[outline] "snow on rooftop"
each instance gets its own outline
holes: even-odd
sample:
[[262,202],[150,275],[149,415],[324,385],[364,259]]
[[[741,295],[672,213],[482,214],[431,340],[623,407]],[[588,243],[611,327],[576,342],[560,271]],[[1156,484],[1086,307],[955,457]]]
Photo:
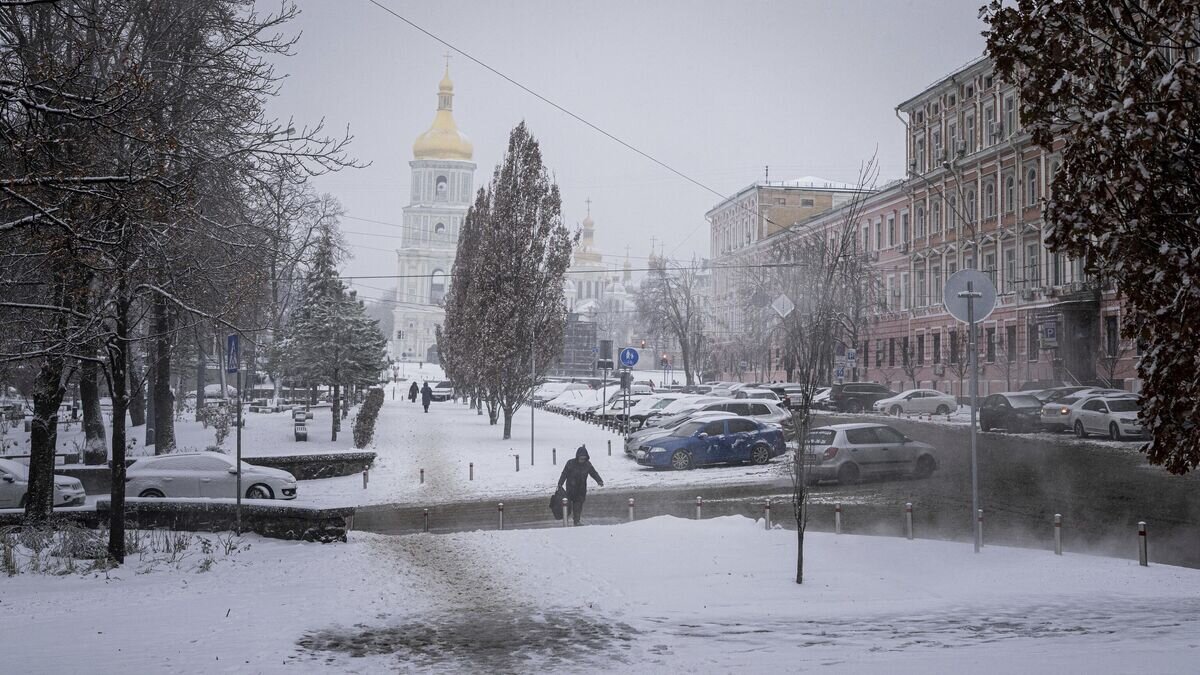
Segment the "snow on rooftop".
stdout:
[[804,176],[796,179],[783,181],[778,183],[772,182],[771,185],[779,185],[789,187],[800,187],[820,189],[855,190],[858,186],[848,183],[835,181],[820,177],[814,176]]

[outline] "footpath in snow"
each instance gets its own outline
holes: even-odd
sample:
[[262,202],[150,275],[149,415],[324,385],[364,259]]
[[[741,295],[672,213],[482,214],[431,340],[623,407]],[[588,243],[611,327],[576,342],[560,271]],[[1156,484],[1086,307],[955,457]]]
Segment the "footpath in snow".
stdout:
[[837,673],[1064,673],[1193,672],[1200,648],[1200,571],[1163,566],[1144,568],[1125,560],[992,547],[975,556],[968,544],[812,533],[806,537],[806,584],[794,584],[796,534],[736,516],[698,521],[660,517],[623,525],[389,537],[355,532],[347,544],[320,545],[247,538],[251,546],[201,572],[188,566],[139,572],[133,565],[103,576],[20,576],[0,580],[0,619],[5,627],[4,671],[18,673],[102,672],[241,673],[312,672],[720,672],[737,673],[821,671]]

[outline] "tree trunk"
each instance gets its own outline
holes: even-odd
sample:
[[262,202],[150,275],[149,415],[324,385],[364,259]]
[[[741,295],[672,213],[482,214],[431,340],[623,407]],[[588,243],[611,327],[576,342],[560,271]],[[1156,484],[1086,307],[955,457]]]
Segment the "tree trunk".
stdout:
[[198,327],[196,335],[196,404],[195,413],[198,421],[205,406],[205,395],[207,368],[207,359],[204,347],[205,343],[205,338],[202,328]]
[[155,363],[152,390],[155,425],[155,455],[166,454],[174,450],[176,444],[171,386],[171,319],[165,299],[156,295],[155,304]]
[[83,427],[85,434],[85,446],[83,460],[85,464],[103,464],[107,456],[107,444],[106,431],[102,411],[100,407],[98,377],[99,365],[94,361],[82,361],[79,386],[83,412]]
[[340,422],[339,409],[340,389],[339,385],[335,382],[332,387],[332,422],[331,441],[336,442]]
[[131,426],[137,427],[146,424],[146,405],[143,386],[144,380],[141,365],[141,359],[136,356],[136,351],[127,340],[126,345],[122,350],[127,361],[123,369],[125,371],[128,384],[123,386],[127,392],[127,405]]
[[796,581],[797,584],[803,584],[804,549],[804,532],[803,528],[797,528],[797,558]]
[[36,377],[33,396],[34,404],[34,416],[31,428],[28,480],[25,508],[25,516],[27,520],[38,522],[45,521],[53,511],[54,459],[57,443],[57,416],[65,391],[62,381],[64,362],[62,356],[53,355],[44,359]]
[[507,440],[511,438],[512,422],[515,411],[509,406],[505,406],[503,409],[504,420],[502,440]]
[[109,355],[114,424],[112,435],[108,556],[118,564],[124,563],[125,553],[125,523],[124,518],[126,467],[125,457],[126,449],[126,433],[124,421],[129,406],[127,365],[130,361],[129,357],[128,322],[129,302],[126,296],[126,282],[121,280],[115,325],[115,339],[109,346]]

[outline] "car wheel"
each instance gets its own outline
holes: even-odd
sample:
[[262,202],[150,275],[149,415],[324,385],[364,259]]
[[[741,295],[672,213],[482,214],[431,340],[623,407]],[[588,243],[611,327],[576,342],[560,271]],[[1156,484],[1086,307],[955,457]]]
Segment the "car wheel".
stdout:
[[949,415],[950,411],[949,407],[945,405],[939,405],[937,409],[935,414],[940,415]]
[[760,444],[753,447],[751,454],[751,463],[760,465],[768,463],[770,459],[770,447]]
[[692,468],[692,459],[689,452],[682,450],[678,450],[671,456],[671,468],[675,470],[687,470]]
[[917,459],[914,472],[914,476],[918,478],[927,478],[932,475],[936,467],[936,463],[933,457],[928,455],[923,455]]
[[1081,421],[1076,421],[1074,428],[1075,435],[1079,438],[1083,439],[1089,437],[1083,426]]
[[268,486],[261,484],[254,484],[246,491],[246,499],[273,499],[273,494]]
[[893,405],[890,409],[889,413],[893,416],[899,417],[903,413],[902,408],[898,405]]
[[986,432],[990,431],[991,427],[985,420],[981,414],[979,421],[981,431]]
[[859,468],[856,464],[850,463],[845,463],[839,468],[837,476],[839,484],[846,485],[856,484],[859,480],[860,474]]
[[25,508],[27,501],[27,493],[26,495],[22,495],[21,499],[20,499],[18,504],[18,508],[23,509]]
[[142,491],[139,495],[139,497],[144,498],[164,498],[165,494],[161,491],[156,489],[149,489]]
[[1124,438],[1120,432],[1117,423],[1113,422],[1114,423],[1110,423],[1109,431],[1111,440],[1118,441],[1124,440]]
[[863,406],[861,402],[856,400],[852,400],[847,403],[846,407],[846,411],[850,413],[859,413],[863,412]]

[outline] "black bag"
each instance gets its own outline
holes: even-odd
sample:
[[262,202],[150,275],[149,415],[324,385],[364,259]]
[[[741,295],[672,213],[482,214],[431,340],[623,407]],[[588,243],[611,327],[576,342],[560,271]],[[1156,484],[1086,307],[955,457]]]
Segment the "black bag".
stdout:
[[558,520],[562,520],[564,516],[564,513],[562,501],[566,497],[566,493],[564,489],[560,487],[556,491],[552,497],[550,503],[550,508],[555,519]]

